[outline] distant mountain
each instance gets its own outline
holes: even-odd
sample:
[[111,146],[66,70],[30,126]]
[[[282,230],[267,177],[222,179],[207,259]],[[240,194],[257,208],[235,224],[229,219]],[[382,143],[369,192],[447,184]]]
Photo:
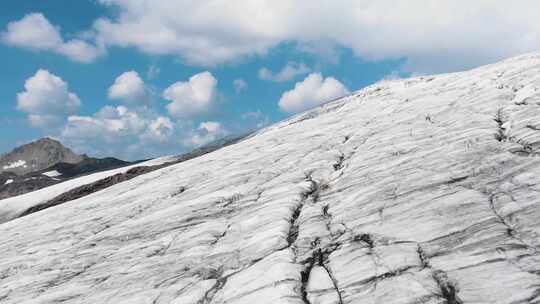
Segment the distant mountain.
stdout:
[[85,160],[88,156],[75,154],[72,150],[62,145],[59,141],[49,138],[43,138],[28,144],[23,145],[0,157],[0,172],[10,172],[21,175],[42,170],[59,163],[75,164]]
[[0,199],[6,198],[19,195],[30,192],[80,176],[96,172],[118,168],[136,163],[137,162],[129,162],[110,157],[101,159],[89,157],[85,155],[77,155],[58,141],[48,138],[44,138],[39,140],[14,149],[14,150],[0,157]]

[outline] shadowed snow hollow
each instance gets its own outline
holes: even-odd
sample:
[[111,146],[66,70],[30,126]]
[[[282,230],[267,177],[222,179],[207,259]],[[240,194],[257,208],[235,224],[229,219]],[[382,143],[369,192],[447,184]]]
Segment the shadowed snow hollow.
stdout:
[[0,224],[0,303],[11,303],[300,303],[540,303],[540,54],[531,54],[461,73],[382,82],[268,128],[236,144],[197,158],[143,175],[88,196],[5,223]]

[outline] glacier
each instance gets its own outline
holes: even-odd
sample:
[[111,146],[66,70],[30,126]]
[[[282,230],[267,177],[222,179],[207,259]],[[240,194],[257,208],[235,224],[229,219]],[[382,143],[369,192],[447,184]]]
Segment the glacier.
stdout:
[[[383,81],[271,126],[220,150],[136,177],[91,195],[0,224],[0,303],[170,303],[179,304],[198,303],[313,303],[540,303],[540,53],[532,53],[464,72]],[[44,200],[35,193],[32,200]],[[18,199],[26,205],[34,201]]]

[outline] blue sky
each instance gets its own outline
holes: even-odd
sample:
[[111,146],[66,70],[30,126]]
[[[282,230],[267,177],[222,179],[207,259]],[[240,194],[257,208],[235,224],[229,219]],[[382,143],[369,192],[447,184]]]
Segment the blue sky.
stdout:
[[[360,1],[311,2],[321,5],[286,4],[269,1],[215,1],[213,6],[196,1],[139,1],[111,0],[89,1],[21,1],[0,3],[0,57],[3,63],[0,78],[0,154],[20,144],[45,136],[58,138],[77,151],[97,156],[114,156],[126,159],[137,159],[184,152],[222,136],[238,134],[273,123],[303,110],[388,77],[405,77],[413,74],[452,71],[468,68],[539,48],[539,26],[527,9],[518,12],[499,1],[470,5],[465,18],[462,6],[451,4],[431,6],[422,2]],[[493,26],[487,30],[482,20],[504,20],[505,27]],[[512,18],[517,13],[521,13],[521,18]],[[539,6],[531,1],[529,6]]]

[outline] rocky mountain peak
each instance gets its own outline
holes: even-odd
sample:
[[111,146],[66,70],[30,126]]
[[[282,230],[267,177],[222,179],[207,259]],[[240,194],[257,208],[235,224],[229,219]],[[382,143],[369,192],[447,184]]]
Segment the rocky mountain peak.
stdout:
[[77,163],[87,158],[83,155],[78,155],[57,140],[47,137],[35,141],[18,147],[0,157],[0,172],[12,172],[18,174],[24,174],[45,169],[58,163]]

